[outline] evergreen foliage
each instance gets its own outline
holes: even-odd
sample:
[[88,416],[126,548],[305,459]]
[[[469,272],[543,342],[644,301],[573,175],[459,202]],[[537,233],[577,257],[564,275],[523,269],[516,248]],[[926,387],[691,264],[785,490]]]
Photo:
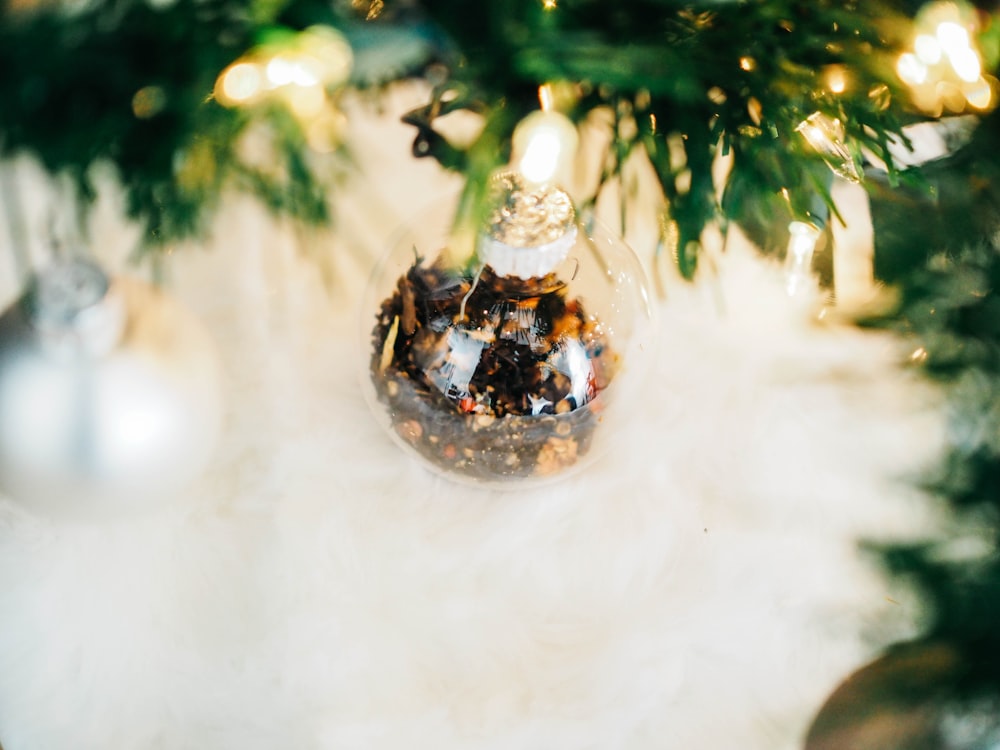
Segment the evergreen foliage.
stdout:
[[[410,75],[425,75],[435,83],[429,104],[405,117],[415,128],[414,155],[431,157],[467,176],[465,211],[477,211],[488,174],[508,159],[513,128],[538,105],[539,85],[558,84],[560,108],[577,123],[600,111],[608,114],[614,132],[594,197],[631,154],[642,151],[657,175],[670,218],[678,227],[677,263],[686,276],[695,273],[700,232],[712,220],[766,226],[772,218],[813,217],[829,198],[828,166],[796,130],[814,112],[842,122],[850,160],[871,192],[878,276],[900,287],[900,307],[876,323],[912,335],[926,354],[920,366],[943,385],[952,405],[951,451],[930,485],[949,503],[969,554],[954,556],[955,539],[879,549],[890,570],[918,582],[933,614],[926,638],[947,641],[965,655],[967,684],[1000,693],[1000,253],[1000,109],[982,117],[970,141],[947,158],[916,169],[900,169],[892,143],[906,143],[905,127],[925,117],[912,108],[894,68],[920,4],[903,0],[492,0],[376,0],[328,3],[309,0],[96,0],[84,4],[0,1],[0,154],[32,153],[53,173],[69,174],[84,199],[92,195],[89,170],[99,160],[113,164],[126,190],[128,214],[144,223],[150,248],[202,231],[225,187],[234,185],[259,195],[269,207],[309,221],[328,221],[328,167],[310,152],[301,124],[278,104],[225,108],[212,95],[220,71],[267,38],[322,23],[341,29],[355,49],[354,86],[376,86]],[[470,144],[451,143],[440,128],[441,118],[460,109],[481,114],[484,128]],[[268,133],[274,163],[264,168],[244,153],[243,137],[255,127]],[[990,17],[984,4],[983,61],[992,69],[1000,55],[1000,17]],[[732,168],[725,185],[716,185],[712,167],[719,155],[732,153]],[[844,89],[830,84],[831,70],[848,75]]]

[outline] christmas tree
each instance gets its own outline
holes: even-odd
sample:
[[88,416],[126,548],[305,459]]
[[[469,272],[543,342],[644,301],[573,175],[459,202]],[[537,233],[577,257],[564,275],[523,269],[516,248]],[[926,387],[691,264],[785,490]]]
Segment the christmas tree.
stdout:
[[[561,255],[512,293],[501,269],[517,245],[498,212],[521,232],[525,209],[519,181],[497,205],[497,179],[562,184],[529,247],[552,249],[572,220],[552,220],[553,204],[583,218],[578,241],[602,247],[587,223],[599,208],[624,236],[636,216],[654,231],[648,247],[635,249],[653,274],[656,297],[684,305],[686,284],[711,279],[727,246],[748,245],[762,262],[782,265],[777,295],[819,302],[820,315],[861,335],[887,335],[911,356],[898,369],[935,389],[947,422],[944,454],[907,482],[940,505],[937,525],[914,542],[857,537],[858,557],[893,585],[914,587],[923,616],[904,642],[886,647],[876,678],[848,681],[820,711],[803,742],[807,748],[987,748],[997,742],[1000,663],[995,655],[1000,604],[1000,311],[995,294],[1000,278],[1000,15],[990,3],[796,0],[629,0],[613,4],[587,0],[351,0],[95,0],[81,3],[2,0],[0,7],[0,151],[9,165],[27,158],[54,187],[51,224],[70,215],[68,232],[50,228],[52,244],[99,244],[89,225],[109,181],[119,187],[121,212],[131,227],[130,265],[159,275],[181,245],[210,237],[233,194],[246,193],[271,215],[306,232],[351,220],[342,207],[366,155],[351,138],[352,116],[381,107],[397,86],[412,82],[422,101],[401,115],[412,142],[410,160],[454,174],[459,190],[444,233],[489,225],[494,257],[478,268],[463,256],[457,273],[425,260],[416,240],[404,249],[408,266],[392,270],[388,296],[366,300],[365,367],[392,412],[396,437],[472,477],[554,473],[582,457],[603,420],[601,394],[623,371],[632,313],[605,319],[574,296],[573,283],[545,286]],[[218,376],[194,325],[166,306],[156,319],[176,321],[176,346],[201,385],[180,377],[170,398],[204,418],[179,427],[143,471],[123,492],[168,479],[180,463],[202,472],[218,415],[209,418]],[[26,311],[0,324],[10,362],[24,357],[24,328],[66,325],[46,283],[31,280],[36,262],[28,253],[32,192],[9,167],[0,177],[13,283]],[[23,411],[0,413],[0,442],[10,442],[0,473],[21,478],[44,395]],[[427,372],[456,407],[456,425],[474,425],[475,438],[450,433],[415,380]],[[329,746],[361,746],[380,723],[368,716],[354,735],[332,718]],[[465,354],[493,358],[489,385],[455,362],[459,333]],[[627,263],[614,309],[620,312],[646,293]],[[104,294],[101,277],[75,270],[72,294]],[[0,711],[0,742],[33,748],[31,729],[7,730]],[[508,417],[547,418],[537,438]],[[76,492],[62,476],[50,493],[59,505]],[[506,746],[531,747],[544,736],[512,733]],[[136,326],[111,316],[99,324],[121,336]],[[870,250],[859,250],[843,231],[860,225]],[[581,358],[591,367],[579,383],[551,374],[579,370]],[[633,747],[664,747],[631,726]],[[509,365],[530,348],[533,369]],[[457,325],[481,316],[473,336]],[[861,200],[870,224],[850,214]],[[224,730],[220,746],[229,747],[238,735]],[[57,247],[51,256],[80,256]],[[431,643],[433,627],[417,631]]]

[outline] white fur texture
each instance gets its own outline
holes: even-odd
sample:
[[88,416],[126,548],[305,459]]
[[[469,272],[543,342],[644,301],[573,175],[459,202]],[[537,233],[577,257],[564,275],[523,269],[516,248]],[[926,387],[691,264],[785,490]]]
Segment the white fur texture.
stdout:
[[[233,200],[224,208],[209,248],[182,248],[169,263],[170,290],[198,312],[215,335],[227,370],[227,431],[209,471],[179,502],[154,516],[111,523],[54,524],[24,515],[13,502],[0,503],[0,740],[6,750],[404,750],[691,750],[777,750],[797,747],[813,714],[834,685],[888,639],[911,631],[920,616],[906,592],[888,584],[857,552],[858,540],[917,533],[935,521],[933,509],[906,482],[940,450],[941,430],[933,393],[897,367],[902,344],[886,336],[815,324],[785,297],[778,268],[737,250],[719,259],[719,272],[689,286],[673,285],[660,311],[659,359],[615,452],[580,476],[544,489],[517,493],[477,491],[434,477],[401,453],[367,413],[358,380],[357,301],[373,256],[399,220],[446,180],[430,164],[409,159],[406,129],[375,116],[355,135],[365,170],[343,189],[336,236],[305,235],[269,218],[251,201]],[[125,254],[127,232],[103,228],[107,254]]]

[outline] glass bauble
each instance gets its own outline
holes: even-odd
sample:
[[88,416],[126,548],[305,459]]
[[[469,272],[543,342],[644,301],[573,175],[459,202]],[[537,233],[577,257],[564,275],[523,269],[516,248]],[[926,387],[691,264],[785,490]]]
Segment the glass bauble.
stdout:
[[198,319],[163,292],[137,279],[110,276],[87,259],[59,261],[36,276],[24,296],[0,315],[0,490],[33,512],[53,517],[86,518],[132,513],[156,507],[199,473],[209,459],[221,427],[221,372],[214,343]]
[[525,186],[515,175],[498,177],[490,215],[469,233],[455,228],[455,203],[442,200],[406,229],[375,269],[364,300],[361,329],[366,394],[376,416],[399,445],[438,472],[457,480],[494,486],[542,482],[581,468],[601,454],[625,425],[626,416],[642,398],[638,385],[652,355],[652,314],[643,268],[631,249],[589,215],[577,216],[567,194],[557,188]]

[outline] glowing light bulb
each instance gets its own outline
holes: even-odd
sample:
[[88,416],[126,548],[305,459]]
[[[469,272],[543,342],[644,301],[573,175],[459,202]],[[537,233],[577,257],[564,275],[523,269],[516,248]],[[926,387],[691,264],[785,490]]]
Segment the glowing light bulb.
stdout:
[[530,182],[540,184],[567,178],[565,173],[576,150],[578,138],[575,127],[570,120],[560,113],[552,111],[536,111],[524,118],[518,125],[513,135],[513,148],[517,170]]
[[215,89],[215,96],[223,104],[227,106],[233,106],[245,103],[254,98],[261,90],[263,86],[263,79],[260,68],[257,64],[249,62],[237,62],[226,68],[218,78]]
[[298,117],[306,119],[318,116],[325,108],[327,100],[325,93],[320,86],[300,86],[289,86],[284,94],[290,108]]
[[860,183],[861,178],[853,157],[844,140],[845,134],[843,125],[840,121],[821,112],[815,112],[800,124],[796,129],[823,158],[829,168],[837,175],[854,183]]
[[789,239],[785,263],[786,291],[789,296],[794,296],[805,290],[810,284],[812,277],[812,261],[816,246],[822,232],[813,224],[801,221],[793,221],[788,225]]
[[939,23],[936,29],[936,37],[940,42],[946,54],[951,55],[957,50],[966,49],[970,48],[970,40],[968,32],[963,26],[953,21],[944,21]]
[[964,81],[971,83],[975,82],[980,78],[982,71],[981,64],[978,56],[974,50],[970,48],[962,48],[949,52],[949,58],[950,62],[956,74]]
[[546,83],[539,86],[538,92],[539,104],[541,109],[546,112],[553,110],[555,99],[553,87],[550,83]]
[[927,66],[934,65],[940,62],[943,54],[942,45],[937,37],[926,34],[919,34],[914,41],[914,50],[919,61]]
[[321,80],[316,68],[316,63],[306,58],[295,61],[293,65],[293,72],[294,76],[293,81],[294,84],[302,87],[317,87],[321,85]]
[[830,91],[835,94],[841,94],[846,90],[848,82],[848,75],[844,66],[838,65],[832,65],[827,67],[825,76],[826,80],[826,84]]
[[266,79],[272,88],[288,85],[294,81],[295,75],[294,65],[291,61],[280,55],[275,55],[267,64],[265,70]]
[[899,58],[897,62],[896,69],[897,73],[904,82],[911,85],[918,85],[927,81],[928,75],[928,68],[917,56],[911,53],[903,53]]
[[520,171],[531,182],[545,182],[551,179],[557,171],[560,153],[562,146],[559,133],[552,129],[544,128],[535,132],[529,141],[519,164]]
[[964,94],[970,106],[980,110],[988,110],[993,103],[993,91],[991,85],[986,79],[981,77],[965,90]]

